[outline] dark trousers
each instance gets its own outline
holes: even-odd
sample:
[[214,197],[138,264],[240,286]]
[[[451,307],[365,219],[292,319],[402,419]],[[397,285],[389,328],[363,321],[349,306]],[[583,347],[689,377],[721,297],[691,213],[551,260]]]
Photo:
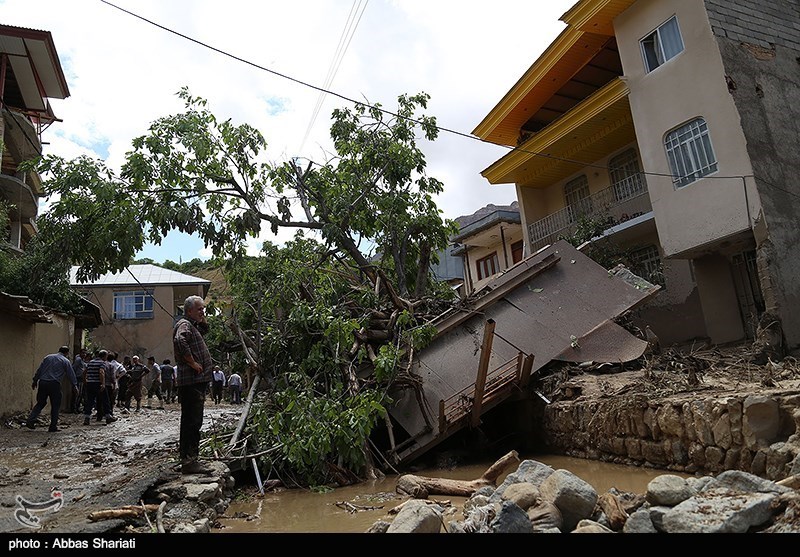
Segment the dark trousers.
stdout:
[[122,376],[118,381],[118,386],[117,401],[120,405],[124,405],[126,399],[129,380],[128,376]]
[[78,393],[74,397],[72,401],[71,409],[72,413],[76,414],[80,413],[83,405],[84,399],[84,389],[82,381],[82,378],[77,378],[78,384]]
[[212,395],[215,403],[220,403],[222,399],[223,385],[223,381],[214,381],[212,384]]
[[59,413],[62,397],[61,382],[57,381],[38,381],[37,402],[32,410],[28,420],[28,424],[33,424],[36,420],[49,399],[51,407],[50,429],[53,430],[57,428]]
[[100,383],[85,383],[84,388],[85,396],[84,415],[86,418],[90,417],[96,405],[98,413],[102,416],[104,403],[103,399],[105,395],[102,391]]
[[166,402],[170,403],[174,401],[175,397],[174,389],[172,380],[162,380],[162,393]]
[[178,387],[180,399],[181,411],[179,450],[181,462],[184,463],[198,459],[204,408],[205,394],[207,387],[207,383],[196,383]]

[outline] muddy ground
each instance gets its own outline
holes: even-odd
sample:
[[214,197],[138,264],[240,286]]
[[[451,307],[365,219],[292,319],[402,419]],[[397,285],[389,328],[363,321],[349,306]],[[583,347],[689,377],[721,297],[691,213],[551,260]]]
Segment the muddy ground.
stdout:
[[[61,413],[60,432],[47,432],[48,406],[40,419],[39,425],[33,432],[24,427],[25,416],[18,415],[6,419],[0,428],[0,533],[52,532],[61,533],[105,533],[122,523],[92,522],[87,518],[91,512],[137,504],[149,487],[167,476],[180,477],[176,470],[180,414],[179,404],[171,404],[163,410],[143,408],[140,413],[118,414],[119,420],[109,425],[94,421],[88,426],[82,425],[83,415]],[[557,399],[570,394],[570,398],[601,398],[642,393],[655,398],[717,395],[726,392],[797,391],[800,387],[800,365],[791,357],[774,366],[753,364],[747,346],[675,352],[669,350],[649,355],[638,368],[590,364],[557,364],[546,379],[548,396]],[[218,406],[206,401],[204,431],[225,427],[230,431],[238,420],[242,407],[224,403]],[[19,497],[31,503],[54,504],[53,491],[61,493],[61,507],[56,513],[45,510],[34,514],[39,520],[38,529],[18,521]]]
[[[90,512],[139,504],[142,494],[161,477],[177,476],[180,406],[175,403],[166,406],[165,410],[144,408],[126,415],[116,412],[119,420],[109,425],[93,420],[89,426],[83,426],[83,415],[61,413],[58,432],[48,433],[49,405],[45,409],[35,430],[24,428],[25,415],[7,418],[0,428],[0,533],[52,532],[61,533],[96,533],[109,531],[114,525],[108,521],[91,522],[88,518]],[[242,407],[223,403],[217,406],[206,402],[204,430],[223,424],[237,421]],[[61,492],[61,505],[57,511],[45,509],[31,514],[39,520],[38,524],[19,514],[22,510],[21,498],[28,502],[57,505],[53,492]]]

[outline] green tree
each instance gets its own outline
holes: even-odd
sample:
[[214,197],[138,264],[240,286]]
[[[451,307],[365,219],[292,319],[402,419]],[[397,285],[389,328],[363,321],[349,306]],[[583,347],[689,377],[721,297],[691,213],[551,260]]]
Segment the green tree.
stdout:
[[[395,113],[364,105],[335,111],[331,134],[337,154],[323,163],[291,161],[276,165],[265,160],[266,139],[252,126],[217,120],[201,99],[180,91],[186,111],[154,121],[146,135],[136,138],[118,177],[99,162],[84,158],[68,161],[51,155],[42,162],[48,193],[59,196],[44,218],[85,242],[68,242],[63,255],[80,265],[79,277],[94,278],[104,271],[124,269],[146,240],[158,244],[171,229],[199,236],[217,259],[226,261],[234,306],[227,308],[229,337],[216,339],[217,344],[240,347],[235,365],[266,378],[276,390],[272,399],[258,411],[259,444],[283,448],[270,455],[270,465],[291,468],[303,482],[319,482],[348,470],[367,471],[371,468],[367,437],[384,410],[389,385],[403,380],[406,351],[422,347],[433,334],[424,323],[439,303],[427,293],[452,292],[437,285],[429,275],[429,264],[455,230],[455,224],[443,219],[432,198],[442,190],[442,183],[426,175],[425,159],[415,141],[436,139],[435,119],[419,113],[427,107],[428,95],[400,96]],[[299,229],[297,237],[282,248],[265,242],[261,258],[245,257],[245,242],[269,228],[274,234],[282,227]],[[318,420],[319,428],[300,428],[288,412]]]

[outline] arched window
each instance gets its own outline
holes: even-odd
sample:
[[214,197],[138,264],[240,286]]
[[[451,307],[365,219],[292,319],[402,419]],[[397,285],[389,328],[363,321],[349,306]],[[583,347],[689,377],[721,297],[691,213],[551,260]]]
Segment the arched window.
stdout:
[[703,118],[697,118],[668,133],[665,138],[665,147],[674,183],[678,188],[687,185],[702,177],[716,172],[718,168],[707,125]]

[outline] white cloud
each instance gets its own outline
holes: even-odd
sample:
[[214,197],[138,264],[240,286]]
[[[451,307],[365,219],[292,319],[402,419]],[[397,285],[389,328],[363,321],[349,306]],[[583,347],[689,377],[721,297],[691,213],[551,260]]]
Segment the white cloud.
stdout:
[[[47,130],[47,151],[67,157],[88,154],[104,158],[113,169],[119,166],[134,137],[144,134],[152,120],[182,110],[176,91],[186,85],[194,95],[208,99],[210,109],[219,117],[252,124],[267,137],[270,158],[279,162],[298,155],[321,159],[322,149],[330,149],[328,130],[331,110],[349,103],[327,94],[308,138],[304,141],[320,92],[250,64],[256,65],[312,85],[323,86],[351,11],[364,10],[329,89],[347,98],[378,103],[393,110],[398,94],[430,93],[429,115],[436,116],[439,125],[468,135],[565,26],[557,19],[573,5],[573,0],[532,1],[520,0],[396,0],[345,2],[341,0],[251,1],[169,0],[118,0],[112,3],[184,35],[250,62],[245,64],[139,19],[98,0],[3,0],[0,5],[5,24],[51,31],[72,95],[66,100],[52,102],[57,116],[62,119]],[[505,153],[504,149],[442,131],[437,142],[422,145],[428,160],[428,174],[445,182],[445,191],[437,201],[448,219],[472,212],[488,203],[505,204],[516,198],[513,185],[490,186],[479,173]],[[165,257],[177,261],[203,255],[183,253]]]

